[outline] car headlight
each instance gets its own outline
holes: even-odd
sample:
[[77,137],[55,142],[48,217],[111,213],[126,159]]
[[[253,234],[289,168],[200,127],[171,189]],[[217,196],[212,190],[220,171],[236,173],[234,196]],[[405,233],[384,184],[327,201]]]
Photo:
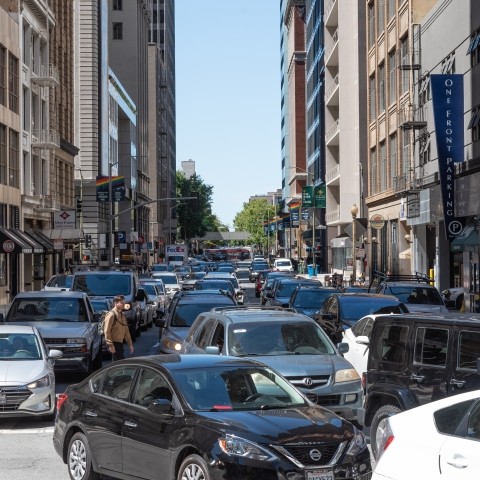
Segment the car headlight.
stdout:
[[132,307],[131,303],[125,303],[124,306],[124,310],[128,311],[128,309],[129,311]]
[[361,379],[360,378],[360,377],[355,369],[351,368],[353,369],[348,369],[340,370],[335,373],[335,383],[339,383],[352,381]]
[[361,431],[354,427],[354,436],[347,451],[347,455],[348,454],[356,456],[357,455],[367,448],[367,445],[366,440],[364,435]]
[[245,458],[264,461],[271,461],[276,457],[270,452],[257,444],[233,435],[228,434],[223,437],[219,438],[218,442],[222,451],[228,455],[233,455]]
[[26,385],[28,389],[32,389],[46,387],[50,386],[50,379],[48,375]]
[[181,349],[181,343],[176,341],[170,340],[166,340],[165,344],[166,348],[170,349],[171,350],[180,351]]

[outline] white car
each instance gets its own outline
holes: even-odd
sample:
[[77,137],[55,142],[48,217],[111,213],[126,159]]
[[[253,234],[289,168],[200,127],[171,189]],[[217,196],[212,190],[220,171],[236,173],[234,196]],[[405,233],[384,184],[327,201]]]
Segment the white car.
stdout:
[[345,330],[343,334],[342,342],[349,344],[349,350],[343,356],[350,362],[360,376],[367,371],[367,366],[369,347],[369,343],[372,330],[376,315],[367,315],[358,320],[353,327]]
[[459,309],[461,309],[464,298],[464,291],[465,291],[463,287],[453,287],[444,290],[440,293],[444,302],[447,307],[453,307]]
[[48,350],[38,331],[35,327],[6,324],[0,327],[0,418],[25,417],[43,417],[47,420],[52,420],[55,414],[56,402],[55,392],[54,359],[62,357],[62,352],[58,350]]
[[42,289],[42,290],[47,291],[69,291],[72,285],[73,275],[65,274],[58,274],[53,276],[52,276]]
[[293,272],[294,270],[293,265],[290,259],[286,258],[278,258],[274,260],[273,269],[274,271],[289,272]]
[[462,394],[454,395],[389,417],[383,432],[379,448],[379,457],[372,480],[406,480],[417,479],[440,480],[477,480],[480,475],[480,389]]
[[176,292],[181,291],[182,289],[177,276],[174,272],[152,272],[151,279],[157,279],[157,278],[162,280],[164,284],[166,293],[170,301],[172,299]]

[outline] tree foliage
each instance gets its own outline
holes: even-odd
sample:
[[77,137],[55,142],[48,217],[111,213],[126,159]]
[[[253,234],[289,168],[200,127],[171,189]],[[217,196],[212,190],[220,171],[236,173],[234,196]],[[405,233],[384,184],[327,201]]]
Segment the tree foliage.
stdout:
[[251,235],[249,242],[259,246],[263,252],[272,238],[270,233],[270,241],[267,237],[264,232],[264,225],[269,218],[271,220],[274,216],[276,211],[276,207],[267,203],[267,199],[255,199],[243,204],[243,210],[237,214],[234,220],[234,226],[236,231],[248,231]]
[[217,217],[213,214],[211,210],[213,187],[204,183],[201,177],[195,174],[188,179],[182,171],[176,171],[176,192],[177,198],[188,197],[196,197],[196,200],[186,200],[178,205],[176,210],[177,218],[177,235],[179,239],[187,241],[194,237],[203,237],[207,231],[220,224]]

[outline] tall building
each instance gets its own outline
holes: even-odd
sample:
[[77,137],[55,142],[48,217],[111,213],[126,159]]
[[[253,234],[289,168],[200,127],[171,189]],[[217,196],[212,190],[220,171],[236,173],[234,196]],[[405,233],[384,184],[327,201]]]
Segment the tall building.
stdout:
[[331,250],[329,257],[328,271],[336,271],[353,270],[353,262],[357,262],[356,272],[363,272],[361,259],[354,259],[352,238],[345,232],[345,228],[352,224],[352,206],[357,205],[359,219],[367,215],[363,206],[364,198],[364,179],[362,174],[366,169],[366,146],[365,57],[365,5],[361,2],[352,2],[348,0],[334,0],[327,3],[325,10],[325,23],[324,27],[325,45],[324,61],[325,65],[325,142],[326,222]]
[[312,177],[314,172],[307,172],[306,155],[306,98],[305,94],[306,82],[305,19],[306,10],[305,5],[305,0],[281,0],[280,5],[281,12],[280,39],[281,61],[281,141],[282,197],[281,208],[284,214],[288,215],[284,220],[284,235],[280,237],[281,255],[297,258],[306,255],[305,251],[302,247],[301,231],[302,219],[300,204],[302,189]]

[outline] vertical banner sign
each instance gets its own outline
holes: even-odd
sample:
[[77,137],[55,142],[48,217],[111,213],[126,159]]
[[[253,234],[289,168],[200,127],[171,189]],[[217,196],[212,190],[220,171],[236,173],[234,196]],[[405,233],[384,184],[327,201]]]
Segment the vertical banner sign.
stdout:
[[430,76],[438,156],[439,172],[441,186],[445,226],[445,233],[447,240],[452,241],[463,229],[463,222],[455,217],[454,164],[464,161],[464,104],[463,75],[459,74],[444,75],[440,74],[434,74]]
[[293,227],[295,228],[299,226],[299,206],[295,206],[297,207],[290,208],[290,214],[291,218],[292,226]]
[[315,203],[315,207],[320,208],[326,208],[326,187],[325,185],[315,186],[314,191]]
[[314,206],[313,186],[306,186],[302,187],[302,207],[309,208]]

